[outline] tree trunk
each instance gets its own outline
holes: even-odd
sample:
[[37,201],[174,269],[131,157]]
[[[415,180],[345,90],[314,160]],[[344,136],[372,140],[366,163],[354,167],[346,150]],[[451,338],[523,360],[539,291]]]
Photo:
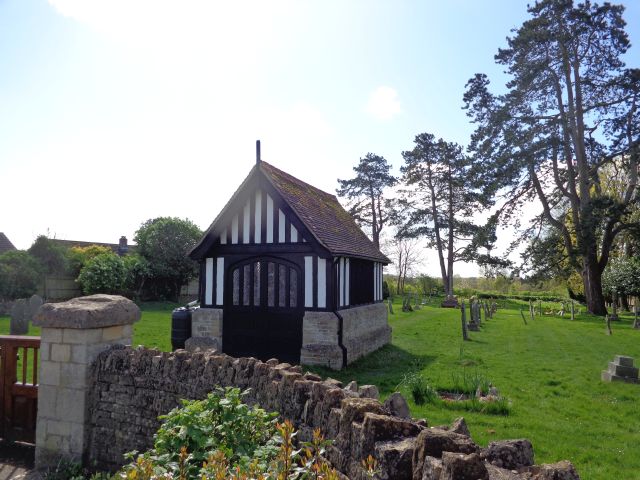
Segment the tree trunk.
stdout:
[[584,291],[586,299],[587,309],[591,314],[603,316],[607,314],[604,296],[602,292],[601,273],[598,263],[593,257],[593,259],[587,254],[583,259],[584,265],[582,275],[584,287]]

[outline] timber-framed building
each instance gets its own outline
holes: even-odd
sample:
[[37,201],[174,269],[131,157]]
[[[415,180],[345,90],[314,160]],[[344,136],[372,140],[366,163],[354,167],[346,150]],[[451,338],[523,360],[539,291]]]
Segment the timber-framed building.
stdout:
[[391,333],[382,294],[383,268],[389,261],[360,229],[335,196],[322,191],[260,160],[256,164],[189,255],[200,264],[200,308],[193,314],[193,335],[214,337],[225,353],[236,356],[253,356],[264,360],[274,357],[287,362],[324,365],[338,369],[389,342]]

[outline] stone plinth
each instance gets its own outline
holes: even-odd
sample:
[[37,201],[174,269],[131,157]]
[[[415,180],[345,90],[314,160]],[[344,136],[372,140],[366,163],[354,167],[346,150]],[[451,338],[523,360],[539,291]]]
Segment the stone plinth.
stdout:
[[221,350],[223,345],[223,309],[205,308],[200,308],[193,311],[192,316],[192,333],[193,337],[208,337],[217,341],[218,349]]
[[103,295],[93,295],[73,299],[67,302],[44,304],[35,315],[33,324],[41,327],[41,342],[40,355],[41,363],[36,432],[36,468],[54,465],[62,458],[76,462],[82,462],[87,451],[89,435],[89,396],[91,388],[90,365],[103,350],[114,344],[131,345],[132,324],[140,319],[140,310],[133,302],[121,296]]
[[443,308],[458,308],[459,306],[458,300],[453,296],[449,296],[444,300],[442,301],[441,306]]
[[608,370],[602,371],[601,377],[603,381],[622,381],[628,383],[639,383],[639,369],[633,366],[634,359],[631,357],[616,355],[614,361],[608,363]]

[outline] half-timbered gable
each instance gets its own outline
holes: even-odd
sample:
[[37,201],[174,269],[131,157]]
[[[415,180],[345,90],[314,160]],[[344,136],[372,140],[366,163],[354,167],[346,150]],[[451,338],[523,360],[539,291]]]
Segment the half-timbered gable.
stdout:
[[277,357],[289,361],[325,364],[339,368],[354,359],[358,348],[352,348],[351,359],[345,345],[348,319],[358,313],[357,308],[368,306],[379,312],[375,330],[381,335],[381,340],[371,344],[375,346],[388,341],[389,331],[382,299],[382,271],[388,260],[360,229],[334,196],[301,181],[263,161],[258,161],[244,181],[192,251],[190,256],[201,263],[200,309],[194,317],[195,324],[201,321],[212,323],[195,329],[195,335],[209,335],[217,338],[225,352],[236,355],[250,355],[260,357]]

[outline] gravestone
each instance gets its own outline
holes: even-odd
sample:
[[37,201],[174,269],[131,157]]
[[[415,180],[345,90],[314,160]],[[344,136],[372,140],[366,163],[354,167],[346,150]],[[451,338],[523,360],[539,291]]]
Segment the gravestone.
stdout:
[[19,299],[15,301],[13,306],[11,310],[10,329],[10,335],[25,335],[28,331],[29,322],[25,314],[25,313],[28,308],[28,304],[26,299]]
[[613,362],[609,362],[607,370],[602,371],[601,378],[604,381],[612,382],[613,381],[622,381],[628,383],[639,383],[639,369],[633,365],[634,361],[633,357],[624,356],[620,355],[616,355]]
[[29,298],[27,310],[25,312],[29,322],[31,322],[39,308],[43,305],[44,301],[39,295],[34,294]]
[[467,330],[466,321],[466,315],[465,304],[463,301],[461,304],[461,314],[462,332],[463,340],[468,340]]
[[394,314],[393,308],[392,305],[392,300],[390,296],[388,299],[388,304],[389,312],[390,314]]

